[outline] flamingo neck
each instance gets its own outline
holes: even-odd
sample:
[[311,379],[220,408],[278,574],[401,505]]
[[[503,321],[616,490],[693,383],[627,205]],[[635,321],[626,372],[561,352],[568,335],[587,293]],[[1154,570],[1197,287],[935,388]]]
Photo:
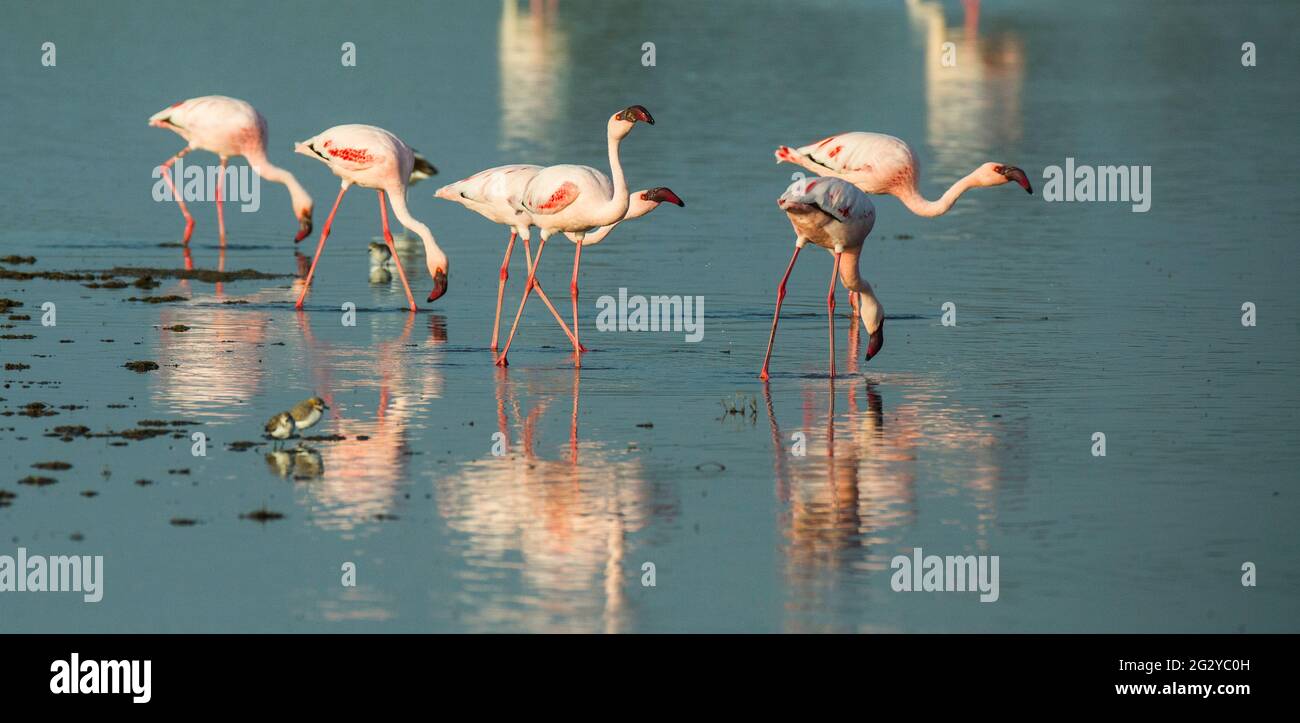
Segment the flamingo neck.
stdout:
[[269,181],[285,185],[290,194],[295,213],[301,209],[310,209],[313,204],[312,198],[291,173],[272,164],[261,149],[246,151],[245,156],[253,170],[260,176]]
[[896,195],[910,211],[919,216],[926,217],[935,217],[945,214],[965,191],[975,186],[973,173],[960,179],[951,186],[939,199],[932,201],[925,199],[918,190],[914,178],[909,186]]
[[883,321],[883,309],[868,282],[861,277],[859,265],[862,248],[846,249],[841,256],[839,272],[843,285],[858,296],[861,319],[868,333],[875,333],[880,327]]
[[603,219],[608,219],[608,224],[615,224],[624,218],[629,208],[629,193],[619,155],[620,139],[611,134],[608,138],[608,152],[613,186],[613,197],[603,204],[599,217]]
[[429,228],[411,215],[406,204],[405,192],[404,188],[386,191],[392,207],[394,215],[404,227],[414,232],[421,238],[425,252],[426,264],[432,278],[435,274],[435,270],[441,269],[445,273],[449,271],[447,255],[440,248]]
[[651,202],[636,203],[639,193],[629,195],[629,206],[623,218],[619,221],[601,227],[586,234],[582,241],[583,246],[596,244],[603,240],[621,222],[641,217],[653,210],[659,204]]

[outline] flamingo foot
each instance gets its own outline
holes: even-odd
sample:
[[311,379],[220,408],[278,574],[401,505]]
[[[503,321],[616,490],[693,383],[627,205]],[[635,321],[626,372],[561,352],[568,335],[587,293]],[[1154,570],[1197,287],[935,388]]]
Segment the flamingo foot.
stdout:
[[502,367],[509,367],[508,361],[505,355],[501,355],[495,362],[495,366]]

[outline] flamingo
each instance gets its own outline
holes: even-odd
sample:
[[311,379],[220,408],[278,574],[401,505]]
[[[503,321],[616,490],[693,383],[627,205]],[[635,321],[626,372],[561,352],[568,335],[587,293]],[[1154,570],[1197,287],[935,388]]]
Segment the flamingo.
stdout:
[[295,308],[301,309],[342,197],[352,184],[377,189],[384,239],[403,285],[411,313],[417,309],[390,233],[384,195],[390,198],[394,214],[405,227],[415,232],[423,242],[427,267],[435,285],[426,301],[432,302],[442,296],[447,290],[449,262],[427,226],[410,215],[406,203],[406,192],[408,185],[436,173],[436,168],[393,134],[383,129],[367,125],[351,124],[332,127],[295,146],[296,152],[318,159],[327,165],[334,174],[342,179],[340,191],[322,230],[317,249]]
[[[487,169],[460,181],[444,186],[436,192],[435,197],[456,202],[498,224],[510,226],[511,232],[499,274],[496,310],[491,346],[493,354],[498,350],[499,323],[505,284],[508,278],[508,265],[516,238],[522,237],[529,269],[531,270],[530,229],[532,218],[526,210],[517,207],[517,199],[521,198],[528,183],[543,169],[540,165],[512,164]],[[572,342],[574,335],[538,283],[536,290]]]
[[791,162],[820,175],[846,180],[865,193],[896,196],[914,214],[925,217],[935,217],[945,214],[963,193],[970,188],[999,186],[1014,181],[1032,195],[1032,188],[1025,173],[1017,167],[995,162],[985,163],[952,185],[937,201],[925,200],[916,186],[921,170],[912,149],[901,139],[880,133],[850,132],[829,137],[817,143],[794,149],[782,145],[774,152],[777,162]]
[[[457,202],[494,222],[511,227],[511,233],[499,275],[497,301],[491,347],[492,352],[498,351],[499,323],[505,285],[508,278],[508,266],[516,236],[523,238],[527,264],[532,271],[532,258],[530,247],[531,213],[518,206],[517,199],[521,198],[528,182],[542,170],[541,165],[513,164],[484,170],[466,179],[440,188],[434,197]],[[665,201],[684,207],[684,202],[669,189],[661,187],[637,191],[629,196],[629,208],[623,219],[586,234],[580,246],[600,243],[618,223],[645,215]],[[544,292],[539,282],[534,283],[537,292],[571,341],[575,341],[575,336]],[[574,234],[567,233],[571,240],[578,244]]]
[[507,354],[527,299],[536,285],[535,273],[546,241],[556,233],[566,233],[576,244],[574,273],[570,289],[575,319],[571,337],[576,353],[584,351],[578,336],[576,310],[578,290],[576,281],[581,247],[587,233],[623,220],[628,213],[631,201],[618,152],[620,142],[627,136],[638,121],[654,125],[654,120],[646,108],[640,105],[632,105],[612,115],[607,122],[607,142],[612,181],[599,170],[585,166],[564,164],[543,168],[526,183],[522,196],[514,202],[517,209],[528,213],[532,221],[540,230],[540,240],[537,252],[531,263],[525,289],[507,342],[496,362],[497,366],[508,366]]
[[194,149],[210,151],[218,155],[221,167],[216,193],[216,202],[220,241],[225,244],[225,231],[223,208],[223,191],[227,161],[232,156],[243,156],[258,175],[269,181],[284,184],[290,193],[294,215],[299,221],[299,229],[294,242],[299,242],[311,233],[313,204],[311,197],[291,173],[270,163],[266,156],[267,121],[255,108],[243,100],[214,95],[193,98],[176,103],[149,117],[149,125],[174,131],[188,142],[187,146],[160,166],[162,174],[186,221],[183,243],[188,244],[194,227],[194,221],[171,177],[171,165]]
[[769,363],[787,281],[801,249],[809,241],[830,251],[835,259],[827,299],[829,326],[830,376],[835,377],[834,295],[836,275],[857,300],[862,322],[870,336],[865,357],[869,361],[882,349],[884,319],[883,310],[870,285],[860,275],[859,264],[863,243],[873,227],[875,220],[875,209],[868,196],[849,182],[833,177],[796,179],[777,200],[778,206],[787,214],[796,233],[795,250],[778,288],[776,306],[766,354],[760,376],[764,380],[769,379]]

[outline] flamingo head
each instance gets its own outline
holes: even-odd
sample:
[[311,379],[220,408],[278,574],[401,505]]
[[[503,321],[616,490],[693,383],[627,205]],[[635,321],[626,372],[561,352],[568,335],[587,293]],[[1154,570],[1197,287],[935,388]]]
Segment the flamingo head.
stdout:
[[646,108],[640,105],[632,105],[613,115],[610,119],[608,124],[610,137],[620,140],[629,134],[637,121],[644,122],[653,125],[655,121]]
[[1029,193],[1034,193],[1027,176],[1021,168],[999,163],[990,162],[982,165],[975,173],[976,180],[980,186],[995,186],[1013,182],[1017,183]]
[[625,220],[640,217],[657,208],[660,204],[665,202],[684,207],[684,201],[668,188],[664,187],[658,187],[635,192],[630,196],[629,210],[625,216]]
[[434,286],[427,298],[427,302],[432,302],[443,296],[447,290],[448,284],[449,262],[445,254],[429,255],[428,262],[428,270],[434,282]]
[[869,361],[878,354],[883,347],[884,340],[883,335],[884,320],[883,317],[879,320],[876,330],[870,332],[864,360]]
[[299,221],[300,227],[295,237],[295,243],[300,242],[312,233],[313,227],[312,217],[313,209],[310,203],[304,207],[295,209],[295,214]]

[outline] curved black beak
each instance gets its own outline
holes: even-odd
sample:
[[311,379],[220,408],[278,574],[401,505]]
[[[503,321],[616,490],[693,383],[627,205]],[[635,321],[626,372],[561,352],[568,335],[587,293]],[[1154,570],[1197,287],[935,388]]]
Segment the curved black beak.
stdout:
[[1013,166],[1003,166],[1002,174],[1009,180],[1017,183],[1032,195],[1033,191],[1029,181],[1023,170]]
[[311,211],[309,211],[300,218],[300,228],[294,239],[296,243],[300,242],[312,233],[313,227]]
[[882,319],[881,323],[877,330],[870,334],[865,356],[865,360],[869,361],[880,352],[883,347],[884,340],[883,335],[884,320]]
[[448,286],[448,279],[445,271],[439,270],[434,277],[434,287],[427,299],[428,302],[433,302],[445,294]]
[[671,190],[665,187],[659,187],[652,190],[648,195],[649,200],[653,200],[661,203],[665,202],[672,203],[681,207],[685,206],[685,202]]
[[654,125],[655,121],[646,108],[640,105],[633,105],[626,108],[618,114],[619,119],[624,121],[635,122],[639,121]]

